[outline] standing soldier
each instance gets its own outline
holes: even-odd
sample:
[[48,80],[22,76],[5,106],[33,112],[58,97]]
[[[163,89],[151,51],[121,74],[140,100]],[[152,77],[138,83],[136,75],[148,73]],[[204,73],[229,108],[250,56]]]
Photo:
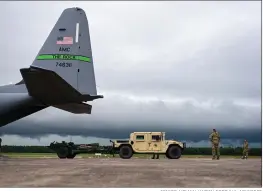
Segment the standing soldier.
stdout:
[[112,144],[112,146],[110,150],[110,155],[111,153],[114,158],[115,156],[115,142],[111,140],[110,141]]
[[219,160],[220,156],[220,149],[219,145],[220,141],[220,134],[215,130],[217,129],[213,129],[213,131],[210,135],[209,138],[212,144],[212,153],[213,157],[212,155],[213,158],[211,159],[215,160],[216,155],[217,156],[217,160]]
[[[159,155],[158,150],[156,154],[155,152],[152,157],[152,159],[155,159],[155,154],[156,156],[157,154],[156,159],[159,159]],[[159,142],[161,138],[158,136],[156,136],[156,141]],[[156,144],[156,146],[157,146],[157,145]]]
[[248,157],[248,151],[249,147],[248,149],[249,144],[248,146],[248,141],[246,140],[244,140],[243,149],[243,154],[242,159],[247,159]]

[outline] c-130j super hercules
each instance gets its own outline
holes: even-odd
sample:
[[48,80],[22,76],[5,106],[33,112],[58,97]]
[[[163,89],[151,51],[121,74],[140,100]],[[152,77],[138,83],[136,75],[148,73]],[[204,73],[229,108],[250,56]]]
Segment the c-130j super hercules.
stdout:
[[97,94],[92,54],[88,22],[85,12],[79,8],[69,8],[64,10],[30,67],[20,69],[21,74],[23,79],[17,84],[6,85],[0,87],[0,126],[3,126],[51,106],[76,114],[91,114],[92,106],[82,102],[92,101],[99,98],[103,98],[103,96]]

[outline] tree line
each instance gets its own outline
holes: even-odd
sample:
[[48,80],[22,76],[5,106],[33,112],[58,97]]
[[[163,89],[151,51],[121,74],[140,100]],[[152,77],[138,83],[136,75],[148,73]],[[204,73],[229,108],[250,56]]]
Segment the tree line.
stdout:
[[[55,153],[54,151],[49,148],[45,146],[17,146],[3,145],[2,148],[2,152],[5,153]],[[183,153],[185,155],[211,155],[211,148],[186,148]],[[242,153],[242,148],[240,147],[233,148],[221,147],[220,152],[221,155],[227,155],[236,156],[240,156]],[[262,151],[261,148],[250,148],[249,153],[250,156],[260,156],[262,155]],[[97,150],[93,150],[94,154],[96,152],[101,152],[103,146],[100,146],[100,150],[96,151]],[[105,150],[108,150],[108,146],[105,146]]]

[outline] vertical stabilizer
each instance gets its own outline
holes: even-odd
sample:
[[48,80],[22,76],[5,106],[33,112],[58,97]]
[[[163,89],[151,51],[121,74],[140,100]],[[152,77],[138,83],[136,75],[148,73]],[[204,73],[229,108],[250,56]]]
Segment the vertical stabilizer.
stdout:
[[91,46],[88,22],[84,10],[77,8],[68,8],[63,11],[57,22],[40,50],[31,67],[35,67],[53,71],[59,75],[64,80],[74,88],[82,94],[97,95],[96,85],[95,78]]

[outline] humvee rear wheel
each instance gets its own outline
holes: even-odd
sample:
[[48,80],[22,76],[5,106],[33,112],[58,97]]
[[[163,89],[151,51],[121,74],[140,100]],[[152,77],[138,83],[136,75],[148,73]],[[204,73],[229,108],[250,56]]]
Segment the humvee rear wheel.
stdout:
[[182,151],[180,147],[175,145],[171,145],[173,146],[170,146],[166,154],[167,158],[172,159],[179,159],[181,156],[181,151]]
[[74,159],[76,155],[77,154],[70,154],[66,157],[69,159]]
[[68,154],[68,148],[66,147],[62,148],[61,148],[57,151],[57,155],[60,159],[64,159],[67,158]]
[[122,146],[121,147],[119,153],[120,158],[125,159],[130,159],[132,157],[133,153],[132,148],[130,146],[126,145]]
[[166,158],[171,159],[167,151],[166,154]]

